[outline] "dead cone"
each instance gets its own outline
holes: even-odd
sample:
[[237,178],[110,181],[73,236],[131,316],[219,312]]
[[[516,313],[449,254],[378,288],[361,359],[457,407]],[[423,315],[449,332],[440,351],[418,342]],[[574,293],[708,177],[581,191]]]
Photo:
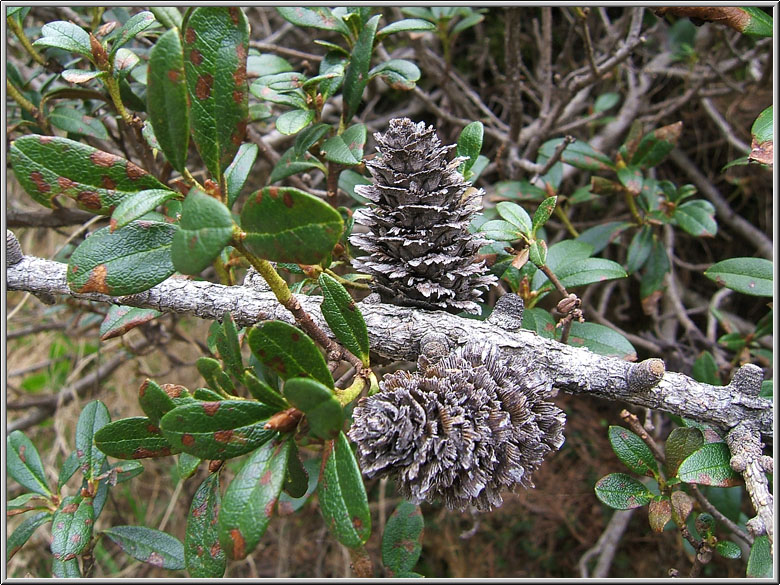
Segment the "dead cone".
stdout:
[[458,157],[448,161],[446,155],[456,145],[442,146],[432,126],[426,128],[423,122],[415,124],[407,118],[391,119],[386,134],[376,134],[378,156],[365,164],[374,178],[373,184],[355,187],[357,192],[371,201],[367,209],[355,214],[355,221],[367,227],[369,233],[354,233],[349,242],[370,254],[354,259],[355,268],[374,276],[372,287],[386,301],[432,309],[479,314],[482,310],[476,301],[488,287],[496,282],[496,278],[488,273],[484,261],[476,261],[477,250],[488,242],[468,232],[468,227],[473,215],[481,209],[482,190],[473,188],[456,169],[465,158]]
[[518,360],[502,358],[497,347],[486,343],[472,343],[453,352],[434,365],[423,356],[418,360],[419,372],[399,371],[384,377],[377,394],[361,399],[353,412],[354,423],[348,436],[356,442],[362,471],[367,477],[390,476],[397,481],[400,493],[414,503],[441,499],[448,508],[462,510],[471,505],[482,511],[502,505],[501,492],[518,486],[533,487],[530,476],[540,465],[546,453],[558,449],[563,443],[564,412],[543,398],[550,393],[550,383]]

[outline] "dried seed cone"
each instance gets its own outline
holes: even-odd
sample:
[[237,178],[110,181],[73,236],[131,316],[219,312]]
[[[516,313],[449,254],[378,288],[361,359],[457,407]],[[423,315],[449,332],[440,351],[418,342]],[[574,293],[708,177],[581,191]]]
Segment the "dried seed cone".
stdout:
[[551,384],[520,359],[503,359],[495,345],[473,343],[454,351],[434,365],[421,356],[418,373],[399,371],[384,377],[377,394],[362,399],[354,409],[349,437],[356,442],[362,471],[368,477],[388,475],[396,479],[401,495],[415,503],[440,499],[450,509],[464,510],[471,504],[481,511],[502,505],[501,492],[518,486],[533,487],[531,475],[540,465],[546,453],[558,449],[563,443],[564,412],[543,398],[549,395]]
[[481,309],[475,301],[497,279],[487,272],[484,261],[476,261],[477,250],[487,242],[467,231],[474,213],[480,210],[483,191],[471,187],[456,169],[464,159],[460,156],[448,162],[446,155],[455,145],[442,146],[432,126],[426,128],[423,122],[415,124],[407,118],[391,119],[386,134],[376,134],[378,156],[365,164],[374,178],[373,184],[356,187],[357,192],[371,201],[367,209],[355,215],[355,221],[367,227],[368,233],[354,233],[349,242],[370,254],[355,259],[354,268],[374,276],[372,287],[387,301],[426,308],[479,314]]

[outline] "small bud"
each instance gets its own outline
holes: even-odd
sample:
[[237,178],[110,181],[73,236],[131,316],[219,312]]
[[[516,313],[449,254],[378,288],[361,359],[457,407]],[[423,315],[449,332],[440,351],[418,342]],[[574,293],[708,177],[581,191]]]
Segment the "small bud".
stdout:
[[96,37],[104,37],[110,33],[119,25],[118,21],[109,21],[98,28],[96,32]]
[[100,70],[104,71],[108,71],[110,67],[108,55],[105,49],[98,39],[94,35],[90,33],[89,37],[90,41],[91,50],[95,63]]
[[562,299],[559,302],[556,307],[559,312],[563,314],[567,314],[577,308],[581,305],[581,300],[574,293],[570,293],[568,296]]
[[223,460],[210,460],[208,466],[209,473],[214,473],[218,471],[222,466],[224,462]]
[[297,426],[303,416],[303,412],[295,408],[290,408],[288,409],[274,414],[265,424],[263,428],[278,431],[282,433],[293,431]]
[[695,524],[696,529],[700,536],[704,538],[711,532],[714,526],[714,518],[710,514],[706,513],[701,513],[696,517]]

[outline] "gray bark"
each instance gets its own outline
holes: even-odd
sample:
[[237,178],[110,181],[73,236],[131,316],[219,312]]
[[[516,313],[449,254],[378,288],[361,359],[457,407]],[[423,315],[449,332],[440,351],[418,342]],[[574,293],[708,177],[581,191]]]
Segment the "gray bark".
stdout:
[[[757,397],[755,378],[760,388],[760,369],[755,366],[743,366],[744,373],[727,386],[712,386],[700,383],[683,374],[664,371],[661,360],[647,360],[638,364],[596,354],[586,349],[568,346],[519,328],[521,310],[515,305],[516,295],[506,295],[500,299],[489,319],[484,321],[459,317],[445,312],[415,309],[365,301],[358,303],[366,322],[372,351],[394,360],[417,360],[425,333],[436,332],[448,338],[451,350],[470,341],[480,340],[495,343],[505,353],[525,360],[532,359],[556,389],[571,393],[588,395],[664,411],[729,430],[741,422],[752,422],[764,436],[773,437],[772,401]],[[224,311],[230,311],[239,326],[251,325],[264,320],[276,319],[292,323],[294,319],[277,301],[271,292],[248,286],[229,286],[180,278],[171,278],[144,292],[118,298],[98,293],[77,293],[69,289],[66,279],[67,265],[35,257],[21,256],[13,247],[16,240],[8,231],[7,258],[6,277],[7,288],[45,296],[56,294],[82,299],[191,315],[206,319],[221,319]],[[319,326],[331,334],[320,311],[321,296],[298,295],[301,304]]]

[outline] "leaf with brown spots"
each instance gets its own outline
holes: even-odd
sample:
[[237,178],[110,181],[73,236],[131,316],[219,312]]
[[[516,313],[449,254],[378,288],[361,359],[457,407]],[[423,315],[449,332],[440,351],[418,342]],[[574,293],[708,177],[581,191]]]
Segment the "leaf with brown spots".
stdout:
[[284,482],[289,450],[291,446],[292,438],[280,442],[277,440],[268,442],[249,456],[226,490],[218,518],[218,534],[219,542],[229,558],[236,560],[241,559],[253,551],[266,531]]
[[337,438],[326,443],[326,448],[323,452],[323,461],[317,491],[320,503],[320,510],[330,531],[343,545],[353,548],[365,544],[371,533],[371,520],[365,488],[357,462],[344,433],[340,432]]
[[72,291],[81,293],[94,292],[116,296],[127,295],[144,291],[168,278],[175,271],[170,256],[170,248],[177,226],[166,222],[141,220],[136,220],[113,232],[110,227],[101,228],[92,234],[76,248],[69,260],[67,280]]
[[225,400],[217,402],[203,402],[197,401],[174,408],[165,414],[160,421],[160,428],[170,444],[183,451],[202,459],[216,459],[223,460],[239,456],[257,448],[274,437],[276,433],[272,430],[265,429],[264,425],[277,409],[254,401],[238,400]]
[[387,522],[382,538],[382,562],[389,571],[389,576],[395,576],[412,571],[421,553],[424,522],[420,507],[407,501],[401,501],[397,506]]
[[346,289],[334,278],[323,272],[319,275],[318,283],[323,294],[321,309],[326,322],[338,339],[347,349],[360,358],[365,367],[369,367],[369,342],[366,325],[362,314]]
[[93,440],[96,432],[110,421],[110,414],[105,404],[98,400],[94,400],[85,405],[79,416],[76,429],[76,451],[82,474],[86,480],[92,480],[98,476],[106,459],[106,455],[96,447]]
[[94,510],[92,499],[83,499],[79,496],[68,496],[63,499],[52,519],[52,539],[50,547],[52,555],[58,560],[65,561],[74,558],[86,548],[91,538],[94,521]]
[[235,155],[243,139],[243,129],[248,119],[248,90],[246,80],[246,67],[249,44],[249,32],[247,20],[240,7],[204,6],[195,9],[190,16],[184,38],[183,52],[186,83],[191,110],[190,124],[194,143],[213,178],[220,183],[222,174]]
[[139,526],[120,525],[111,527],[102,531],[107,536],[127,554],[140,561],[170,570],[183,570],[185,566],[184,546],[178,539],[167,533],[155,529]]
[[295,377],[308,377],[318,381],[331,390],[334,386],[333,378],[320,351],[311,339],[304,333],[293,326],[281,321],[268,321],[250,330],[248,334],[248,342],[251,350],[262,363],[271,368],[284,380]]
[[130,194],[147,189],[166,189],[162,183],[132,163],[120,157],[66,138],[28,135],[16,139],[11,145],[9,155],[15,175],[22,186],[35,201],[47,207],[52,207],[52,199],[59,194],[74,199],[82,209],[101,215],[109,215],[120,202]]
[[6,468],[8,475],[29,491],[49,497],[52,493],[49,488],[40,455],[32,442],[22,431],[16,430],[7,435],[6,462]]
[[196,491],[191,503],[188,516],[184,543],[184,555],[187,571],[192,578],[218,578],[223,576],[226,568],[226,556],[218,541],[217,520],[221,504],[219,473],[210,473]]
[[148,417],[130,417],[108,423],[95,433],[94,438],[95,444],[104,454],[120,459],[136,459],[167,456],[181,451],[170,444],[163,435],[159,428],[155,426]]

